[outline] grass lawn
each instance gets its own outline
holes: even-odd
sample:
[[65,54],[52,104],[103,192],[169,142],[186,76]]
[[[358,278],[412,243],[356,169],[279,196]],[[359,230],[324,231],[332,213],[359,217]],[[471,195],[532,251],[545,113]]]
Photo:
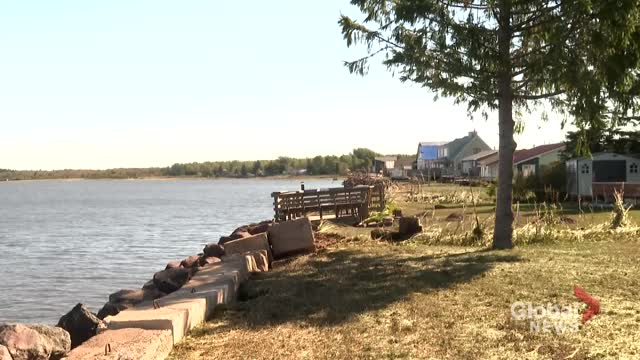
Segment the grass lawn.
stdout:
[[[484,358],[521,359],[565,359],[640,358],[640,252],[636,236],[628,241],[612,242],[591,242],[525,246],[511,251],[484,251],[477,248],[427,246],[410,242],[395,244],[370,240],[342,241],[321,251],[279,264],[273,271],[255,276],[247,285],[248,300],[233,305],[215,315],[213,319],[195,331],[174,349],[170,359],[412,359],[419,358],[480,359]],[[575,332],[531,332],[529,322],[512,320],[510,307],[516,300],[536,304],[578,305],[573,293],[573,284],[578,284],[601,301],[602,312]]]
[[[422,186],[418,200],[412,199],[417,190],[408,185],[393,189],[391,197],[405,215],[420,216],[425,232],[409,241],[394,243],[370,240],[371,229],[338,224],[323,225],[323,244],[331,243],[331,232],[346,238],[314,253],[278,263],[271,272],[255,275],[243,288],[241,301],[221,310],[206,324],[192,333],[173,350],[171,359],[532,359],[569,359],[640,358],[640,231],[633,227],[622,233],[595,226],[610,221],[610,212],[578,211],[575,205],[565,204],[553,215],[562,220],[551,225],[540,224],[536,206],[522,203],[516,213],[515,226],[526,234],[528,224],[566,234],[540,243],[529,242],[511,251],[488,251],[479,247],[443,246],[446,242],[429,243],[418,238],[435,229],[446,240],[471,231],[475,218],[469,189],[450,185]],[[577,327],[552,329],[563,324],[556,318],[543,318],[533,324],[552,331],[533,331],[529,321],[513,319],[510,306],[517,301],[545,306],[549,304],[586,308],[573,295],[573,285],[579,285],[601,301],[601,313],[583,325],[578,312],[564,321]],[[494,209],[482,188],[473,188],[474,196],[481,204],[476,211],[481,222],[491,229]],[[640,224],[640,210],[631,210],[628,215],[632,224]],[[463,214],[463,220],[446,220],[452,213]],[[571,232],[587,234],[581,236],[562,238]]]

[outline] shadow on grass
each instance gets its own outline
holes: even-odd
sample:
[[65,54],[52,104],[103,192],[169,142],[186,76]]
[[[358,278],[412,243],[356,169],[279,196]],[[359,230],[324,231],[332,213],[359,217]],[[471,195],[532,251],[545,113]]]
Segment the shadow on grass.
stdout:
[[227,316],[227,326],[232,328],[245,327],[253,328],[302,321],[306,324],[316,326],[332,326],[341,324],[360,314],[384,308],[391,304],[402,300],[415,293],[425,293],[447,288],[473,280],[489,270],[497,263],[522,261],[518,256],[482,251],[476,251],[459,254],[409,255],[390,252],[364,252],[349,250],[339,250],[308,258],[306,262],[294,262],[270,273],[260,274],[247,283],[245,291],[245,301],[233,307],[235,316]]

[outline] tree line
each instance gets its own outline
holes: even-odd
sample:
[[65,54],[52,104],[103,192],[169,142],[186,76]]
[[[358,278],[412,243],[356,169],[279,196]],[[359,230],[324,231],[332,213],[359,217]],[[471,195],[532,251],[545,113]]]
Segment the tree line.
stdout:
[[121,168],[101,170],[77,170],[71,169],[44,171],[40,170],[19,170],[0,169],[0,180],[70,179],[74,178],[97,179],[109,178],[114,179],[124,179],[154,177],[179,177],[183,176],[198,177],[241,177],[264,176],[293,175],[345,175],[351,171],[372,171],[375,157],[380,155],[372,150],[365,148],[356,148],[351,153],[339,156],[330,155],[326,156],[317,156],[310,158],[297,158],[281,156],[273,160],[240,161],[236,160],[228,161],[177,163],[167,167],[139,168]]

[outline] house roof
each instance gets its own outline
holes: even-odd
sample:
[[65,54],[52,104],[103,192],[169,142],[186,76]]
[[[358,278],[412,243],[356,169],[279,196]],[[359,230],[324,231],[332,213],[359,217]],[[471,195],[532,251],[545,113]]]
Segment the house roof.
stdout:
[[492,155],[497,154],[497,150],[485,150],[487,151],[482,151],[476,154],[475,154],[462,158],[461,161],[477,161],[483,159]]
[[490,165],[498,162],[499,160],[499,155],[497,151],[495,153],[483,158],[478,160],[479,163],[484,166]]
[[553,151],[562,150],[566,147],[564,143],[553,143],[555,144],[550,144],[538,146],[530,149],[525,149],[514,152],[514,165],[540,156]]
[[476,131],[472,131],[466,136],[456,139],[442,146],[449,148],[448,149],[448,153],[446,157],[452,160],[456,159],[460,155],[461,155],[465,148],[476,138],[480,140],[486,149],[491,149],[478,135]]

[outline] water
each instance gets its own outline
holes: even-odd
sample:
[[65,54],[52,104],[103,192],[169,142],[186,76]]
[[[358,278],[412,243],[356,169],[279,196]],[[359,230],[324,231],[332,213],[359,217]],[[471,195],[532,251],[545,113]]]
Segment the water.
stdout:
[[[216,242],[221,235],[226,235],[240,225],[273,218],[271,192],[299,189],[300,182],[296,180],[259,180],[84,181],[1,182],[0,190],[0,322],[57,323],[58,319],[78,302],[82,302],[95,312],[105,303],[110,293],[123,288],[139,288],[170,261],[199,253],[207,242]],[[327,180],[304,181],[306,188],[340,186],[339,182]]]

